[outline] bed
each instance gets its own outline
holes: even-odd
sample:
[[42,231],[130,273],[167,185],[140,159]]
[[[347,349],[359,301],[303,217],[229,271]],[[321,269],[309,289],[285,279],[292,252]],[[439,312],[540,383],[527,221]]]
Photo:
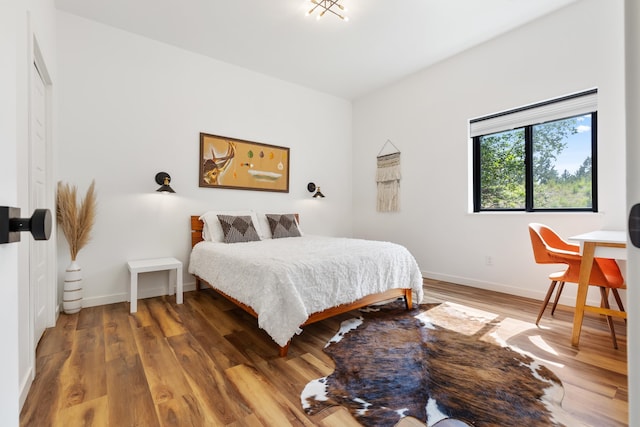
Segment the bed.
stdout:
[[199,216],[191,216],[192,248],[188,271],[195,276],[197,289],[205,284],[257,319],[259,327],[265,330],[279,347],[279,356],[286,357],[291,340],[305,326],[361,307],[403,297],[408,310],[412,307],[412,301],[421,302],[423,295],[421,274],[415,260],[406,248],[392,243],[354,239],[304,235],[300,237],[282,238],[269,238],[241,243],[223,243],[203,238],[205,225]]

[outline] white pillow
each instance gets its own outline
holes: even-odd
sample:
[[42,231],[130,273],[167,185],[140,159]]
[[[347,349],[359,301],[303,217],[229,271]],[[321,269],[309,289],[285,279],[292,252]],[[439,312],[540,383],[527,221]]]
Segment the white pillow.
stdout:
[[256,229],[259,225],[259,232],[261,239],[270,239],[272,238],[272,234],[270,228],[269,222],[267,218],[265,213],[257,213],[258,220],[258,224],[256,225]]
[[[253,211],[249,210],[245,210],[241,211],[209,211],[201,215],[199,219],[203,221],[204,225],[203,230],[203,239],[207,241],[218,242],[224,242],[224,234],[217,215],[246,216],[251,216],[253,224],[261,239],[263,239],[264,232],[262,225],[258,220],[257,214]],[[268,228],[269,234],[268,238],[270,238],[270,231]]]

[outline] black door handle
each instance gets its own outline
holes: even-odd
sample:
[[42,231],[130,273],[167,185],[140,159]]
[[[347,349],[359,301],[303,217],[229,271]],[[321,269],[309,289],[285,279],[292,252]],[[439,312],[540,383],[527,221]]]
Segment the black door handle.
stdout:
[[20,241],[20,232],[25,231],[30,231],[35,240],[48,240],[51,234],[52,222],[52,216],[49,209],[36,209],[30,218],[20,218],[20,208],[0,206],[0,244],[5,243],[10,243]]
[[636,247],[640,248],[640,204],[635,204],[631,209],[629,214],[628,225],[629,234],[631,242]]

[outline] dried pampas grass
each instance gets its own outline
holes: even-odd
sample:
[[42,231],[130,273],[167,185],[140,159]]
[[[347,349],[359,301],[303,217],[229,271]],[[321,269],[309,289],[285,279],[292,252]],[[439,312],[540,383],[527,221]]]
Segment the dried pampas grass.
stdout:
[[95,221],[96,211],[95,181],[92,182],[87,191],[85,198],[81,201],[79,207],[77,201],[77,187],[68,184],[58,183],[57,199],[57,221],[61,228],[69,245],[71,260],[75,262],[78,252],[90,241],[90,233]]

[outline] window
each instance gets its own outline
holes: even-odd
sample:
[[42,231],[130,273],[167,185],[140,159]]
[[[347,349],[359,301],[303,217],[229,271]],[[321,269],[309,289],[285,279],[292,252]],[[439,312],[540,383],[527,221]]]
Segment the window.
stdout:
[[597,165],[596,160],[597,124],[597,91],[596,89],[472,120],[470,126],[473,143],[473,192],[474,212],[511,210],[524,211],[586,211],[597,212]]

